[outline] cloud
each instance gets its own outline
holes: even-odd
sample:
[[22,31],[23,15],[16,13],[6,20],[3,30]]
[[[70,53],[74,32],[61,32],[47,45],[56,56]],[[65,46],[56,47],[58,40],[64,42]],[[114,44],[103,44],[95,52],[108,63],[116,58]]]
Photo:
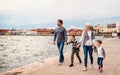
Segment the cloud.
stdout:
[[[85,22],[92,22],[94,24],[99,23],[103,23],[102,20],[105,19],[105,20],[113,17],[118,17],[120,12],[120,0],[0,0],[0,25],[14,25],[18,26],[36,24],[40,24],[42,28],[42,24],[55,24],[57,19],[59,18],[63,19],[66,25],[66,26],[70,27],[72,24],[76,26],[78,25],[85,24]],[[107,21],[103,21],[105,22]]]

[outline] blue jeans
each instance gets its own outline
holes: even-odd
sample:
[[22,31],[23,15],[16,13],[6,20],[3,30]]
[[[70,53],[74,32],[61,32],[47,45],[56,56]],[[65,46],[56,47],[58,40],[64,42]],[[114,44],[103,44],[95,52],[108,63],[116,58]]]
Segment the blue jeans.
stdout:
[[93,63],[93,54],[92,56],[93,51],[92,46],[88,46],[84,45],[83,47],[84,53],[84,66],[87,67],[87,63],[88,59],[87,60],[88,56],[88,51],[89,53],[90,60],[92,65]]
[[60,54],[59,58],[59,62],[62,63],[64,60],[63,50],[64,46],[64,41],[60,41],[58,42],[57,43],[58,48],[59,52],[59,56]]
[[97,62],[97,64],[101,67],[103,67],[103,58],[98,57]]

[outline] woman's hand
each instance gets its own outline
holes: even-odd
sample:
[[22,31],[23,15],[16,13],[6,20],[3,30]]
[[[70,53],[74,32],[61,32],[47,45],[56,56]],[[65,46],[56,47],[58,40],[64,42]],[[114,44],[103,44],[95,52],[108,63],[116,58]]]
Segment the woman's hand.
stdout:
[[54,44],[55,45],[56,45],[55,41]]
[[93,44],[92,48],[94,49],[95,47]]

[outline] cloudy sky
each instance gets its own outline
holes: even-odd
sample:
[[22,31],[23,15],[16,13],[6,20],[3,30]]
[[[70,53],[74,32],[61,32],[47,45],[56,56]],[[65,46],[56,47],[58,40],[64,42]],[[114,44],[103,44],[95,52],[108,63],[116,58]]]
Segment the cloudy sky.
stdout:
[[88,22],[92,23],[93,25],[100,24],[105,25],[103,24],[110,23],[115,22],[115,21],[120,19],[120,0],[0,0],[0,28],[42,28],[40,27],[44,28],[49,27],[47,28],[52,28],[56,27],[56,20],[59,19],[59,18],[64,20],[64,26],[68,28],[74,28],[76,27],[83,28],[85,23]]

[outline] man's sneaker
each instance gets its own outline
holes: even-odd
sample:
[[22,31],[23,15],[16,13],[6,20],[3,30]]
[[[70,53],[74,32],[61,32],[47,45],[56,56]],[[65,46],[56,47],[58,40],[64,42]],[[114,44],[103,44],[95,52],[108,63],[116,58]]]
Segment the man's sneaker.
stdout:
[[58,66],[62,66],[62,63],[59,63]]
[[87,71],[87,68],[85,67],[84,66],[83,71]]
[[75,65],[71,64],[70,63],[69,67],[73,67]]
[[100,71],[101,74],[103,72],[103,68],[101,66],[99,71]]

